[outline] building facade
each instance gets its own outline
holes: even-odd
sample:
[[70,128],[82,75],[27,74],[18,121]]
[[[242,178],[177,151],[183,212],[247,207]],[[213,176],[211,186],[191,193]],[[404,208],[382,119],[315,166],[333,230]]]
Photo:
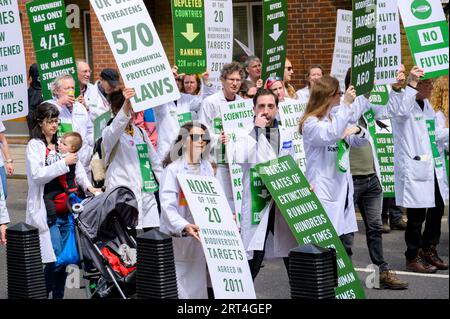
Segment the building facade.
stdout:
[[[352,0],[288,0],[288,17],[289,21],[287,55],[294,67],[293,85],[298,89],[304,87],[307,69],[314,64],[321,64],[328,73],[331,69],[334,45],[336,21],[336,13],[338,9],[344,9],[351,10]],[[101,70],[106,67],[116,67],[113,55],[96,16],[88,0],[65,0],[68,16],[72,26],[71,31],[75,57],[86,60],[91,66],[93,73],[92,81],[96,80]],[[262,1],[242,0],[233,0],[233,11],[234,37],[249,47],[255,54],[260,55],[262,51]],[[170,0],[144,0],[155,26],[170,62],[174,61],[172,24]],[[27,66],[34,63],[35,58],[29,24],[25,6],[26,0],[19,0],[19,8],[21,16]],[[27,134],[26,125],[23,119],[5,123],[9,135]],[[403,62],[408,67],[412,66],[412,59],[409,52],[408,42],[402,29]],[[234,56],[239,56],[243,54],[242,49],[234,43]],[[448,14],[448,0],[444,5]]]

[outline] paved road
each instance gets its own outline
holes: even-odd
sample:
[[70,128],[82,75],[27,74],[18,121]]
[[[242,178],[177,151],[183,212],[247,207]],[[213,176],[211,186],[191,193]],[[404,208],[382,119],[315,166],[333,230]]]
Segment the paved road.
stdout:
[[[404,233],[400,231],[394,231],[389,234],[383,235],[385,257],[394,269],[401,271],[400,277],[410,283],[410,289],[402,291],[395,291],[366,289],[366,295],[368,299],[449,299],[449,271],[441,271],[434,275],[424,275],[409,273],[403,273],[405,269],[403,253],[405,248],[404,239]],[[285,299],[290,298],[287,275],[282,260],[276,259],[264,262],[264,266],[255,282],[255,287],[258,299]],[[7,203],[13,225],[25,219],[25,205],[27,185],[25,180],[9,180],[9,197]],[[364,283],[368,273],[363,271],[370,262],[365,239],[363,223],[359,220],[360,233],[356,235],[353,261],[358,272],[360,278]],[[7,298],[5,248],[0,246],[0,299]],[[447,220],[447,212],[442,225],[442,235],[439,253],[446,261],[449,256],[449,236]],[[66,298],[77,299],[85,298],[84,292],[79,289],[67,289]]]

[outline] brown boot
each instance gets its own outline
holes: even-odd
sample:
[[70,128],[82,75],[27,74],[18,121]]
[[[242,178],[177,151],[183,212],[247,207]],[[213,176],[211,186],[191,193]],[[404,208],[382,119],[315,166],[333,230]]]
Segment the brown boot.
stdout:
[[407,259],[406,262],[406,266],[407,270],[414,272],[423,273],[435,273],[438,269],[434,266],[429,264],[429,263],[422,259],[421,254],[418,254],[415,258],[411,260]]
[[447,270],[449,266],[448,267],[448,263],[444,262],[438,255],[436,248],[436,246],[431,246],[428,248],[424,248],[423,253],[423,259],[430,264],[434,266],[439,270]]
[[380,289],[387,289],[398,290],[407,289],[408,287],[408,283],[399,279],[396,275],[394,271],[390,270],[386,270],[388,271],[384,271],[380,272],[379,285],[380,283]]

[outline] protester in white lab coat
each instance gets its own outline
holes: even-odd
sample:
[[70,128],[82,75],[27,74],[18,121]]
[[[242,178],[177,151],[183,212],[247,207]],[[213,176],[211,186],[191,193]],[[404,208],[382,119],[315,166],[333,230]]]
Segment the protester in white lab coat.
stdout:
[[66,74],[56,78],[52,84],[53,100],[46,101],[53,104],[58,107],[60,123],[58,130],[58,137],[61,137],[65,133],[72,132],[78,132],[81,136],[83,140],[83,145],[78,154],[80,160],[88,176],[90,175],[90,162],[93,146],[93,127],[86,109],[83,105],[75,100],[75,82],[72,76]]
[[345,94],[343,101],[341,103],[341,92],[338,80],[330,76],[325,76],[316,81],[311,91],[311,96],[304,115],[300,122],[300,132],[303,136],[307,163],[306,176],[328,215],[347,252],[351,257],[354,233],[358,230],[353,200],[353,183],[348,161],[348,154],[349,146],[359,147],[363,146],[368,142],[366,130],[358,126],[349,126],[353,113],[351,105],[357,95],[354,88],[350,87]]
[[309,100],[312,88],[317,80],[324,76],[324,70],[322,66],[320,65],[312,65],[309,69],[307,75],[307,86],[306,86],[302,89],[297,91],[297,95],[299,99],[306,101],[308,101]]
[[278,77],[274,77],[276,78],[268,78],[266,81],[265,85],[265,89],[268,89],[278,97],[279,102],[291,102],[295,101],[295,100],[287,96],[286,95],[285,87],[284,83],[282,79]]
[[245,70],[248,75],[247,81],[248,80],[254,83],[254,85],[258,86],[258,82],[260,82],[262,87],[262,81],[261,77],[262,73],[262,64],[260,58],[256,56],[252,56],[248,57],[245,63]]
[[182,126],[170,152],[164,161],[164,170],[161,180],[160,200],[162,208],[161,219],[161,231],[173,236],[173,245],[177,277],[178,295],[179,299],[204,299],[208,297],[207,284],[208,275],[206,263],[199,236],[199,227],[195,224],[185,198],[178,183],[177,176],[181,174],[188,174],[206,176],[213,176],[214,172],[208,160],[209,154],[210,137],[206,126],[197,122],[191,122]]
[[134,193],[138,202],[139,216],[138,228],[146,231],[159,226],[159,216],[157,202],[154,193],[158,191],[158,183],[162,170],[161,163],[151,142],[143,130],[137,127],[133,123],[133,113],[130,100],[135,94],[134,89],[127,88],[123,91],[124,101],[123,105],[114,117],[111,123],[103,131],[102,135],[105,154],[105,162],[110,163],[106,173],[105,184],[106,189],[111,189],[118,186],[125,186],[130,188]]
[[111,106],[109,96],[114,92],[120,89],[120,78],[119,73],[115,70],[110,68],[106,68],[101,71],[99,80],[98,80],[92,85],[87,85],[87,90],[84,94],[84,100],[89,112],[90,120],[91,118],[92,124],[100,116],[109,111],[111,111]]
[[[407,208],[407,228],[405,234],[407,249],[405,253],[407,270],[424,273],[432,273],[440,269],[448,269],[448,264],[437,255],[436,247],[439,243],[441,231],[441,221],[444,211],[444,202],[448,197],[448,192],[444,181],[446,177],[445,170],[438,147],[439,143],[448,143],[449,131],[436,126],[436,114],[430,104],[429,99],[433,85],[433,80],[420,80],[424,75],[423,70],[414,66],[410,73],[408,84],[404,92],[396,93],[402,97],[401,102],[391,105],[390,112],[393,116],[392,120],[394,140],[394,168],[396,204]],[[435,142],[431,143],[431,135],[435,135]],[[425,228],[422,234],[422,226],[426,219]],[[431,125],[435,125],[434,133],[431,129]]]
[[59,110],[51,103],[43,103],[37,107],[35,115],[35,125],[32,131],[32,138],[28,144],[26,152],[26,166],[28,186],[28,191],[26,217],[26,223],[37,228],[39,232],[42,261],[45,265],[45,274],[48,293],[52,292],[53,299],[62,299],[64,295],[65,282],[66,276],[65,267],[55,267],[54,263],[64,247],[69,233],[69,221],[68,213],[48,216],[43,199],[45,185],[54,179],[69,172],[69,165],[76,164],[76,173],[77,183],[86,191],[97,192],[90,183],[76,153],[69,153],[63,159],[58,152],[57,143],[57,135]]
[[252,206],[253,199],[251,185],[251,170],[257,164],[288,155],[294,156],[294,152],[291,133],[279,128],[277,119],[278,109],[278,97],[269,90],[263,89],[258,91],[254,99],[255,122],[252,131],[247,135],[239,138],[233,149],[234,158],[237,164],[241,165],[243,170],[243,191],[241,233],[245,249],[252,257],[249,264],[253,279],[255,279],[260,269],[267,250],[267,257],[283,257],[286,268],[289,272],[289,261],[288,257],[289,251],[297,246],[296,240],[279,210],[273,202],[260,215],[260,221],[259,225],[252,222],[254,212]]
[[290,60],[286,58],[285,65],[284,76],[283,80],[285,87],[285,96],[290,98],[296,100],[299,98],[297,94],[295,89],[291,83],[292,81],[292,76],[294,73],[294,69],[292,64]]
[[209,74],[206,72],[202,74],[201,81],[197,75],[186,75],[182,76],[178,75],[176,66],[174,66],[172,71],[176,79],[180,79],[183,83],[180,99],[153,108],[155,116],[158,139],[157,144],[157,153],[160,158],[164,159],[171,146],[177,137],[177,134],[181,126],[187,123],[198,119],[198,114],[203,100],[214,93],[215,89],[209,81]]
[[211,147],[216,154],[214,159],[218,164],[216,176],[224,189],[230,208],[234,213],[235,209],[229,167],[228,163],[226,163],[223,143],[227,141],[228,137],[224,133],[222,125],[221,107],[225,107],[228,102],[235,102],[243,100],[238,94],[240,87],[245,75],[243,70],[239,63],[234,62],[223,66],[221,73],[222,91],[216,93],[210,96],[203,101],[199,115],[199,121],[206,125],[211,135]]

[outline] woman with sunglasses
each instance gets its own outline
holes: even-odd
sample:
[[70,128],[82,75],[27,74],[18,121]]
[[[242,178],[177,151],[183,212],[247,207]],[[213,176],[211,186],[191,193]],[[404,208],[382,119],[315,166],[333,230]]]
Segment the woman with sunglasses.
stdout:
[[285,64],[284,77],[283,79],[285,87],[285,96],[295,100],[299,99],[295,89],[291,83],[294,72],[293,66],[290,60],[286,58]]
[[306,176],[328,215],[350,257],[353,243],[353,233],[358,231],[353,199],[353,182],[348,163],[349,151],[349,146],[362,147],[368,142],[366,130],[358,126],[349,126],[353,113],[352,104],[356,96],[356,90],[351,86],[346,92],[341,103],[341,93],[338,80],[330,76],[325,76],[316,81],[311,91],[311,95],[304,115],[300,121],[300,132],[303,136],[307,163]]
[[161,219],[161,231],[174,237],[173,242],[178,288],[178,298],[183,299],[204,299],[208,297],[207,286],[207,274],[206,262],[199,236],[199,227],[195,224],[185,198],[178,183],[177,176],[181,174],[187,174],[207,176],[214,176],[214,171],[208,159],[210,148],[210,137],[206,126],[198,122],[191,122],[182,126],[175,142],[163,163],[164,169],[161,180],[160,200],[162,208]]
[[87,177],[84,169],[76,153],[69,153],[63,158],[58,151],[57,142],[57,130],[60,122],[58,118],[60,114],[56,106],[49,103],[41,103],[35,111],[35,119],[31,137],[26,150],[26,169],[28,184],[28,191],[26,217],[26,223],[38,228],[39,232],[42,260],[45,265],[45,275],[48,294],[52,292],[52,299],[62,299],[64,295],[65,282],[66,278],[65,266],[55,267],[56,258],[62,252],[68,237],[70,228],[68,213],[49,215],[44,202],[44,190],[46,185],[60,176],[69,173],[69,165],[76,164],[76,175],[77,181],[84,191],[95,192]]
[[158,138],[157,143],[157,153],[160,158],[164,159],[170,149],[172,142],[176,139],[176,135],[180,128],[184,124],[192,121],[198,119],[198,113],[202,103],[205,98],[215,93],[216,89],[209,80],[209,75],[207,71],[201,75],[201,85],[199,76],[193,75],[178,74],[178,69],[176,65],[172,69],[173,75],[180,85],[181,96],[178,100],[153,108],[155,119]]

